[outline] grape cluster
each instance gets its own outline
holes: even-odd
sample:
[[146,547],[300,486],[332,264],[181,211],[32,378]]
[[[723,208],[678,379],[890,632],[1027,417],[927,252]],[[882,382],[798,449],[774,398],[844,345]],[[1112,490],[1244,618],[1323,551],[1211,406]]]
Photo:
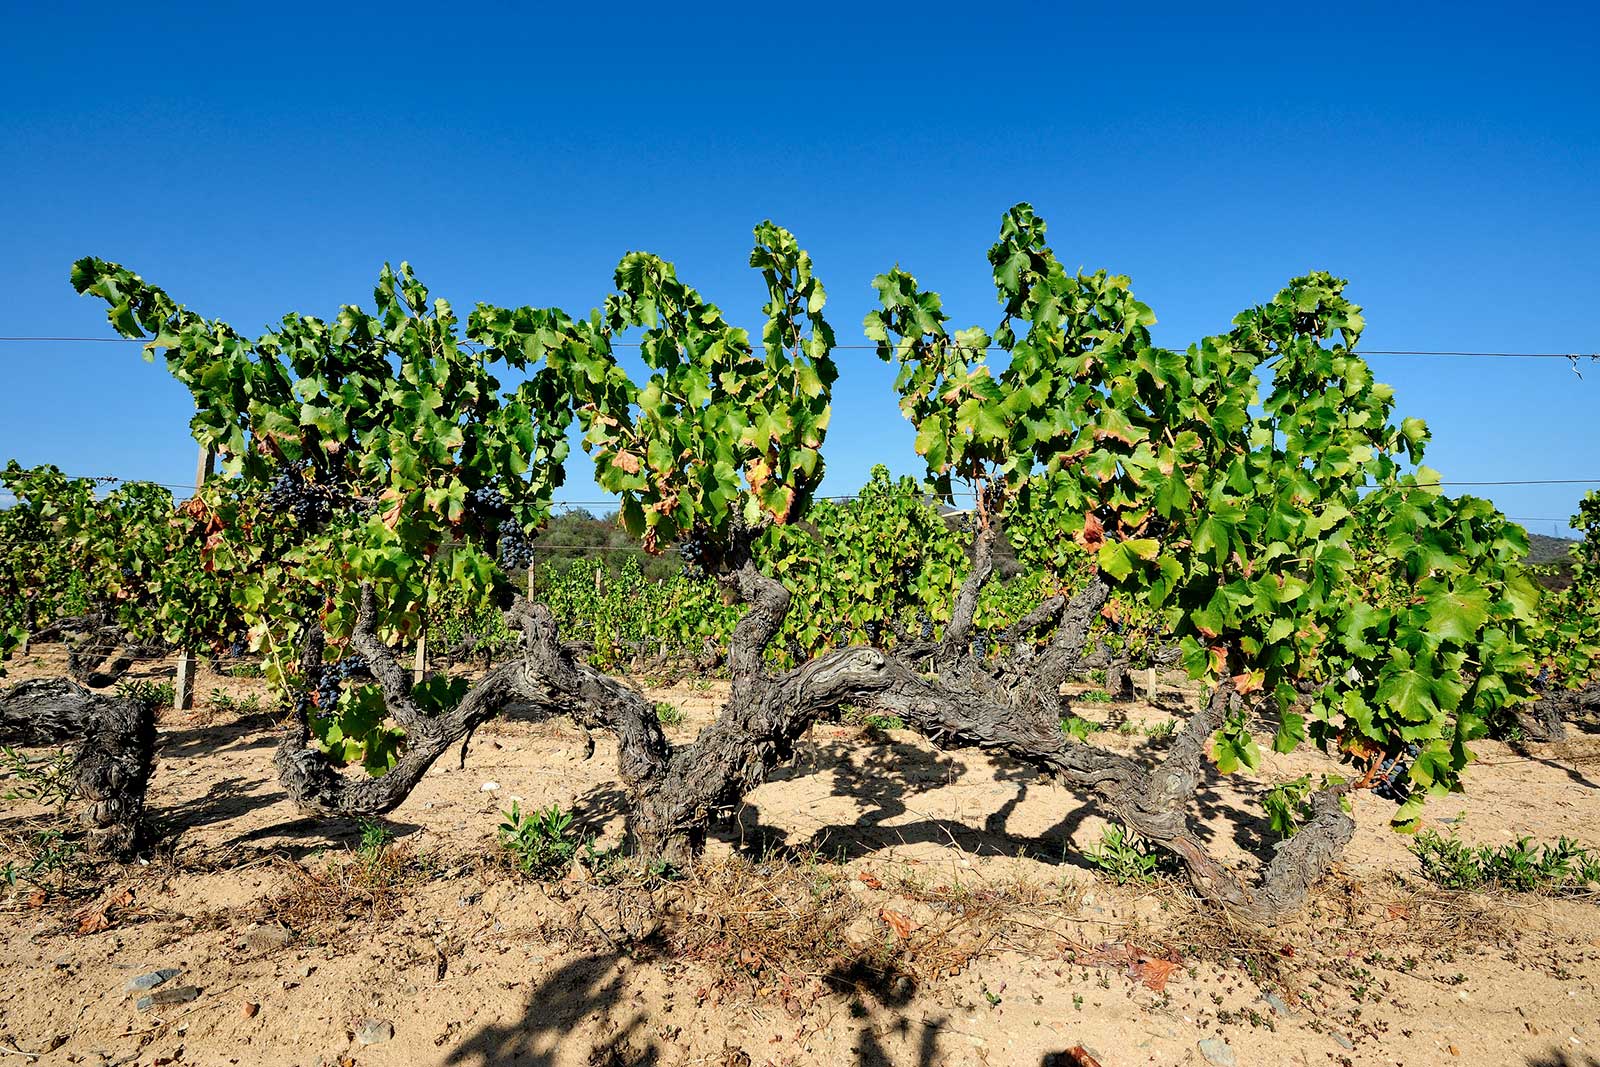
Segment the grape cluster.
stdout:
[[875,621],[869,621],[863,625],[866,636],[867,642],[870,646],[877,647],[879,643],[879,638],[882,631],[882,623]]
[[831,631],[832,645],[837,648],[845,646],[847,644],[845,628],[843,624],[836,624]]
[[498,517],[506,514],[510,508],[502,491],[494,485],[488,485],[468,491],[466,498],[467,507],[478,514],[487,517]]
[[521,526],[514,519],[506,518],[499,522],[496,529],[498,556],[502,565],[508,572],[525,570],[531,567],[533,559],[533,549]]
[[692,536],[680,540],[675,547],[682,562],[684,574],[692,580],[700,580],[707,576],[705,540]]
[[981,659],[987,656],[991,645],[991,641],[988,633],[982,629],[974,628],[970,640],[970,649],[973,656]]
[[503,568],[509,572],[525,570],[531,567],[533,559],[532,545],[521,525],[511,514],[510,504],[504,492],[494,482],[468,491],[466,495],[466,506],[486,531],[492,530],[497,555]]
[[321,473],[309,459],[302,459],[280,471],[265,496],[264,505],[268,511],[279,513],[287,512],[303,527],[313,530],[319,529],[331,520],[336,510],[347,508],[351,503],[351,497],[340,485],[319,481]]
[[920,638],[925,641],[933,640],[934,632],[934,628],[933,621],[926,611],[919,608],[917,614]]
[[315,704],[318,708],[326,712],[336,706],[345,682],[356,675],[365,674],[368,668],[364,657],[358,654],[349,654],[335,664],[322,666],[317,676]]
[[228,649],[228,654],[230,658],[238,659],[243,658],[247,651],[247,647],[244,641],[235,639],[230,645]]
[[[1403,803],[1410,796],[1410,784],[1408,778],[1408,763],[1398,755],[1392,755],[1385,758],[1379,769],[1379,776],[1372,790],[1378,796],[1396,803]],[[1413,742],[1407,746],[1407,756],[1414,760],[1419,752],[1419,747]]]

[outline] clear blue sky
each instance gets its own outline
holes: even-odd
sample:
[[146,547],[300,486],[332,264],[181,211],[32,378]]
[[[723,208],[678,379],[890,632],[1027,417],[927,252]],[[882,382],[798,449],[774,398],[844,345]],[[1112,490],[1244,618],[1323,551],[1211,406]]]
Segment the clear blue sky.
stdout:
[[[72,259],[90,253],[126,263],[192,307],[254,333],[289,309],[330,315],[341,302],[367,302],[380,263],[404,259],[463,312],[478,300],[588,308],[602,296],[620,253],[640,247],[662,254],[739,322],[756,323],[761,293],[745,262],[752,225],[769,216],[795,231],[818,263],[842,341],[857,341],[873,275],[898,262],[943,293],[957,323],[994,324],[997,309],[983,256],[1006,206],[1027,198],[1050,220],[1053,246],[1069,264],[1125,272],[1159,316],[1158,339],[1173,346],[1224,328],[1236,310],[1268,298],[1292,275],[1320,267],[1350,278],[1374,347],[1597,352],[1600,281],[1600,17],[1581,5],[1264,5],[1232,15],[1097,5],[922,5],[843,6],[565,5],[548,12],[390,4],[361,13],[342,5],[12,5],[0,47],[0,334],[110,335],[100,305],[74,296],[66,280]],[[0,458],[179,483],[193,476],[187,393],[129,345],[0,345]],[[1376,359],[1380,376],[1398,386],[1402,413],[1424,416],[1436,434],[1429,461],[1451,478],[1600,478],[1600,363],[1580,381],[1564,361]],[[829,492],[851,492],[880,459],[900,473],[919,469],[882,366],[868,353],[845,353],[827,456]],[[1573,510],[1582,486],[1486,489],[1514,517],[1561,519]],[[586,457],[577,455],[563,497],[596,497]]]

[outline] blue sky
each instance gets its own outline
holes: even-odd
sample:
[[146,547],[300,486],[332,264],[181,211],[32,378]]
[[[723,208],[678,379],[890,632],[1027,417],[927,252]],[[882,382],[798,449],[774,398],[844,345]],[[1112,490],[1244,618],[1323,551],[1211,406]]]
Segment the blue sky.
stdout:
[[[1310,268],[1345,275],[1368,314],[1367,348],[1596,352],[1600,264],[1600,81],[1592,68],[1600,16],[1579,5],[1274,5],[1213,11],[1068,5],[651,6],[377,7],[14,5],[0,50],[0,334],[110,336],[101,306],[74,296],[66,280],[71,260],[89,253],[124,262],[201,312],[255,332],[289,309],[329,315],[343,302],[367,303],[380,264],[404,259],[462,312],[478,300],[587,309],[602,297],[623,251],[654,250],[743,324],[759,320],[759,280],[745,265],[752,225],[769,216],[795,231],[818,263],[841,342],[857,342],[873,275],[898,262],[943,294],[957,324],[994,324],[997,310],[984,256],[1005,207],[1026,198],[1050,221],[1052,244],[1068,264],[1124,272],[1160,317],[1157,339],[1173,346],[1224,328],[1231,316]],[[0,345],[0,458],[178,483],[193,476],[187,393],[129,345]],[[1426,417],[1435,435],[1428,462],[1455,479],[1600,478],[1600,363],[1577,378],[1565,361],[1373,357],[1380,377],[1397,385],[1401,413]],[[851,492],[877,460],[907,474],[920,469],[890,390],[891,372],[866,352],[844,352],[828,448],[827,492]],[[1572,512],[1583,485],[1481,489],[1539,532]],[[586,457],[571,465],[564,499],[596,498]]]

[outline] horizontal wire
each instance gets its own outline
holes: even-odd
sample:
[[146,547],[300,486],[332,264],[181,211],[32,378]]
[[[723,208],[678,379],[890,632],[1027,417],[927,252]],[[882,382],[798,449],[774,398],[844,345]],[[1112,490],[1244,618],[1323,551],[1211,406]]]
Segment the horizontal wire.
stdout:
[[[1356,487],[1362,490],[1455,486],[1498,486],[1600,484],[1600,475],[1589,477],[1479,480],[1471,479],[1453,479],[1388,486],[1373,485]],[[193,491],[193,483],[169,483],[156,480],[110,475],[63,474],[68,478],[94,481],[131,483],[136,482]],[[575,506],[604,505],[616,503],[621,497],[607,499],[550,501],[553,506]],[[815,498],[833,501],[859,500],[863,494],[830,494]],[[947,495],[963,497],[975,497],[976,492],[968,490],[956,490]]]
[[[1389,356],[1552,359],[1600,361],[1600,352],[1518,352],[1494,351],[1395,349],[1362,349],[1355,353],[1364,356]],[[0,343],[126,343],[151,344],[150,339],[111,337],[9,335],[0,337]],[[951,343],[948,347],[964,351],[1006,352],[1010,350],[1000,346],[969,346]],[[877,351],[878,345],[856,344],[835,344],[831,350]],[[624,348],[639,348],[644,342],[612,341],[610,346]],[[463,340],[456,342],[464,347],[483,344],[476,341]]]
[[[145,479],[103,475],[63,474],[68,479],[127,484],[136,483],[154,485],[166,488],[194,492],[195,486],[191,483],[170,483]],[[561,500],[549,502],[551,507],[614,507],[620,504],[620,497],[600,500]],[[817,497],[816,499],[834,502],[842,502],[862,499],[862,494]],[[975,497],[975,492],[958,490],[949,495],[959,497]],[[6,492],[0,490],[0,499],[16,499]]]
[[1486,480],[1458,480],[1452,479],[1433,482],[1418,482],[1413,485],[1378,486],[1363,486],[1357,488],[1366,489],[1376,489],[1451,486],[1505,486],[1538,485],[1595,484],[1600,484],[1600,478],[1572,478],[1568,479]]

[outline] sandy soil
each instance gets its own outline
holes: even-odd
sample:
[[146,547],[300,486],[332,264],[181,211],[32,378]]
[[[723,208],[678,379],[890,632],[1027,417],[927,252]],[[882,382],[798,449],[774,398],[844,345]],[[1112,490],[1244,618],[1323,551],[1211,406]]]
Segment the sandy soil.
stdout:
[[[597,879],[580,868],[560,882],[535,882],[510,870],[494,840],[500,811],[512,803],[574,805],[602,849],[622,834],[612,746],[565,723],[496,722],[480,732],[464,769],[443,760],[387,822],[394,878],[381,893],[352,897],[337,888],[360,864],[357,827],[300,818],[278,791],[269,760],[276,739],[270,715],[206,707],[214,688],[243,699],[262,684],[203,675],[197,713],[165,717],[150,800],[164,840],[148,862],[96,870],[92,886],[66,879],[57,894],[0,888],[0,1063],[159,1064],[901,1065],[1018,1064],[1099,1064],[1478,1064],[1600,1066],[1600,912],[1592,900],[1440,893],[1415,879],[1416,864],[1374,800],[1362,799],[1349,858],[1302,920],[1270,933],[1230,927],[1173,884],[1120,887],[1092,872],[1081,854],[1097,842],[1104,823],[1070,793],[1011,762],[967,750],[939,751],[912,733],[819,724],[795,761],[755,792],[710,847],[704,872],[676,883]],[[1567,835],[1600,845],[1600,743],[1582,740],[1520,751],[1484,742],[1468,794],[1432,804],[1428,820],[1475,843]],[[1198,801],[1215,846],[1231,857],[1262,846],[1263,826],[1227,813],[1273,781],[1325,766],[1316,754],[1273,757],[1258,779],[1214,779]],[[1161,744],[1137,731],[1171,715],[1141,703],[1080,708],[1085,716],[1134,724],[1099,736],[1134,752]],[[721,682],[649,690],[685,711],[673,738],[687,739],[717,712]],[[31,835],[49,819],[36,805],[14,800],[0,807],[4,859],[27,859]],[[140,1012],[127,981],[162,967],[182,972],[159,988],[196,987],[194,1000]],[[47,651],[13,665],[11,681],[60,670]]]

